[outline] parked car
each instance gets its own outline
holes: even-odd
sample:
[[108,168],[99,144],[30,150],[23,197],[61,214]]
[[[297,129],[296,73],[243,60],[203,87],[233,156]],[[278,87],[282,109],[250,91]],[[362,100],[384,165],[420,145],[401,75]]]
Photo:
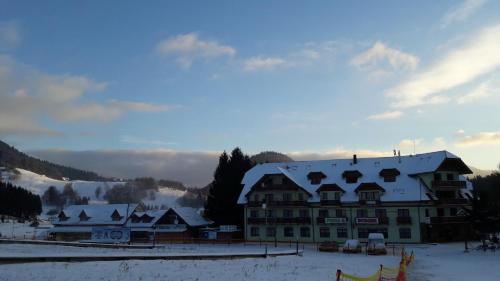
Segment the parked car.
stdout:
[[344,245],[343,248],[343,252],[346,253],[359,253],[362,251],[361,246],[361,245],[358,240],[353,239],[351,240],[347,240]]
[[387,254],[387,249],[386,251],[385,244],[384,235],[381,233],[370,233],[368,237],[367,250],[366,248],[367,254],[374,255],[383,255]]
[[319,251],[330,252],[337,252],[338,250],[338,246],[336,242],[323,242],[319,245],[318,249]]

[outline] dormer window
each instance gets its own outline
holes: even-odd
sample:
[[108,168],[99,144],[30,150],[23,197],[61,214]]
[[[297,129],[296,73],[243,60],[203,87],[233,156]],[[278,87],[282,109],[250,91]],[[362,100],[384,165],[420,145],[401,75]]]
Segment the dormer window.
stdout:
[[120,221],[122,218],[117,210],[114,210],[114,211],[111,216],[113,222],[114,221]]
[[380,186],[376,183],[373,182],[369,183],[363,183],[358,186],[354,191],[358,194],[359,198],[359,200],[374,201],[379,201],[382,194],[382,193],[386,191]]
[[358,180],[362,175],[359,171],[355,170],[352,170],[348,171],[344,171],[342,175],[343,179],[344,177],[346,181],[346,183],[357,183]]
[[140,222],[140,218],[135,214],[134,213],[131,217],[132,224],[133,223],[138,223]]
[[146,214],[145,213],[142,217],[143,224],[144,223],[150,223],[153,219],[154,218]]
[[321,183],[322,179],[326,178],[326,175],[324,173],[320,172],[310,172],[307,176],[311,183],[311,184],[316,185]]
[[88,221],[90,217],[84,212],[86,211],[81,211],[80,215],[79,216],[80,221]]
[[324,184],[319,187],[316,191],[320,196],[321,200],[340,200],[341,195],[346,192],[336,184],[334,183],[332,184]]
[[69,219],[70,218],[66,216],[64,212],[60,212],[60,214],[58,216],[59,221],[65,221]]
[[396,181],[396,177],[400,175],[400,171],[394,168],[390,168],[392,169],[382,169],[379,173],[380,176],[384,178],[384,182],[394,182]]

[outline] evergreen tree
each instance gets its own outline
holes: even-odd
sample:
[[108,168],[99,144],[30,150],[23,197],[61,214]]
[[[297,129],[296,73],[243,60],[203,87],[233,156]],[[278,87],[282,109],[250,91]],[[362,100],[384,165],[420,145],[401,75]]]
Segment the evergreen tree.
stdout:
[[6,215],[13,216],[18,218],[25,219],[36,216],[41,213],[42,209],[41,200],[39,196],[33,194],[29,191],[23,188],[15,186],[9,183],[5,183],[0,181],[0,213],[2,216]]
[[43,201],[47,205],[55,206],[60,208],[65,205],[64,204],[64,199],[62,195],[57,189],[55,186],[50,186],[44,193],[42,197]]
[[219,159],[219,163],[214,174],[214,179],[210,187],[206,205],[206,215],[217,224],[222,225],[232,224],[233,225],[243,226],[243,207],[237,204],[238,198],[242,190],[241,182],[245,173],[252,167],[252,163],[249,157],[243,154],[239,148],[235,148],[231,153],[230,158],[224,150]]

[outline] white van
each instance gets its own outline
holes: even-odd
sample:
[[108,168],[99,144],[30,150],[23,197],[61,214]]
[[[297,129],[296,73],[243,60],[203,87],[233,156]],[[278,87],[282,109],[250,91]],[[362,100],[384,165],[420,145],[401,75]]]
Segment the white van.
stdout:
[[385,244],[384,235],[381,233],[370,233],[368,237],[367,249],[367,253],[369,254],[376,255],[383,255],[387,254],[386,247],[385,249]]

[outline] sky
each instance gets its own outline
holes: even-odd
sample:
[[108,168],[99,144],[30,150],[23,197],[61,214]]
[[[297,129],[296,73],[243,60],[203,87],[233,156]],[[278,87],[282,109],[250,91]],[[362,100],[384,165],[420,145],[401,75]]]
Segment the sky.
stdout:
[[[402,154],[419,153],[445,149],[463,158],[469,165],[483,169],[496,169],[500,160],[500,2],[483,0],[448,1],[77,1],[0,1],[0,138],[19,149],[51,161],[91,169],[99,163],[99,173],[123,177],[132,172],[116,171],[116,164],[134,166],[135,174],[175,177],[181,173],[171,167],[185,167],[182,179],[199,186],[211,175],[219,152],[239,146],[248,154],[271,150],[286,153],[296,159],[307,159],[347,157],[355,153],[361,156],[387,156],[398,148]],[[187,174],[193,166],[209,167],[195,180]],[[85,165],[78,160],[85,156]]]

